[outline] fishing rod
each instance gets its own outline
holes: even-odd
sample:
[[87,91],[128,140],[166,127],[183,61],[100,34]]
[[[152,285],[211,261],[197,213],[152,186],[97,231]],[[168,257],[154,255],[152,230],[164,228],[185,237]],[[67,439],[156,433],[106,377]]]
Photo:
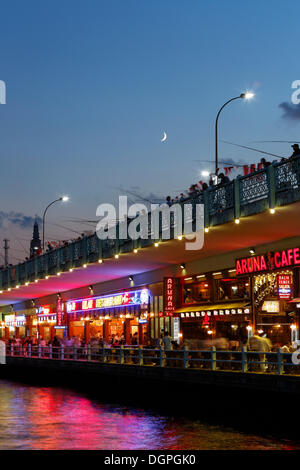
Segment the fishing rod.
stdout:
[[275,140],[272,140],[268,141],[253,141],[253,143],[298,143],[299,145],[300,141],[294,141],[296,140],[291,141],[287,141]]
[[[244,166],[243,164],[239,164],[231,162],[226,162],[222,160],[219,160],[219,163],[222,164],[230,166],[242,167]],[[215,163],[210,160],[194,160],[192,161],[203,163],[209,163],[213,164]]]
[[232,142],[226,141],[221,140],[221,142],[235,146],[243,148],[254,151],[265,154],[273,156],[279,158],[283,158],[283,156],[278,155],[268,152],[255,148],[250,147],[238,144]]

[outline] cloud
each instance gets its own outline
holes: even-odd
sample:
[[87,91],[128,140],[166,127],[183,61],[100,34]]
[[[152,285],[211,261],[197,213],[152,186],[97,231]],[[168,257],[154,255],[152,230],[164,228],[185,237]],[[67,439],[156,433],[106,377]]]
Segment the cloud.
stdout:
[[231,158],[228,158],[224,159],[219,159],[219,164],[227,165],[240,166],[244,165],[246,163],[243,160],[239,159],[240,160],[235,160]]
[[300,103],[299,105],[295,105],[287,102],[283,102],[279,104],[279,109],[280,107],[283,111],[282,119],[286,119],[295,121],[300,120]]
[[24,215],[26,214],[10,211],[12,212],[8,212],[0,211],[0,228],[1,228],[8,223],[10,223],[24,229],[29,228],[33,228],[33,225],[36,220],[40,226],[42,222],[42,220],[40,217],[36,216],[35,217]]
[[152,192],[148,192],[138,186],[132,186],[128,188],[126,188],[122,186],[118,187],[120,188],[116,188],[120,191],[120,194],[124,194],[124,193],[129,196],[128,202],[132,204],[133,203],[144,203],[147,207],[147,203],[148,204],[160,203],[165,202],[165,197],[167,196],[163,196],[160,194],[156,194]]

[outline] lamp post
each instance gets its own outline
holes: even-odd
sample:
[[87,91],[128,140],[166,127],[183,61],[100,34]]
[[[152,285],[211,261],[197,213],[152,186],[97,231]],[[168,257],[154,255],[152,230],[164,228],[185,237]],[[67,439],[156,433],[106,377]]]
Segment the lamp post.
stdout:
[[67,196],[63,196],[53,201],[46,207],[44,212],[43,215],[43,232],[42,243],[43,253],[44,251],[45,233],[45,218],[47,210],[55,203],[61,201],[65,202],[69,200],[69,197]]
[[242,94],[229,100],[225,103],[223,105],[219,110],[216,118],[215,129],[215,172],[217,175],[218,165],[218,121],[220,114],[224,107],[230,103],[231,102],[238,99],[249,99],[253,98],[254,94],[249,92],[245,92],[247,93],[242,93]]

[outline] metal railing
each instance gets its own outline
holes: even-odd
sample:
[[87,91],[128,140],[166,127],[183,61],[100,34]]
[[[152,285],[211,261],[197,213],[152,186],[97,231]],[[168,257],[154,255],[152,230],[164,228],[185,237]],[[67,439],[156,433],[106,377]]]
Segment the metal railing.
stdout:
[[52,346],[30,345],[25,346],[12,344],[7,347],[6,356],[11,357],[20,357],[30,359],[45,359],[69,361],[80,361],[113,364],[154,367],[187,368],[198,370],[225,371],[233,371],[245,373],[260,373],[280,375],[293,375],[300,376],[300,365],[295,364],[292,359],[292,355],[298,353],[289,353],[283,352],[279,349],[275,352],[248,351],[245,347],[238,351],[216,350],[215,346],[207,350],[189,350],[185,347],[181,350],[174,350],[168,351],[161,349],[151,349],[140,346],[133,347],[129,346],[108,347],[96,345],[74,346],[64,346],[56,347]]
[[[196,196],[179,203],[183,205],[191,204],[193,214],[196,203],[204,203],[204,223],[205,227],[222,224],[238,218],[261,212],[267,209],[292,203],[300,200],[300,156],[292,160],[274,163],[266,168],[236,179],[227,184],[210,188]],[[151,245],[156,240],[148,239],[140,239],[134,241],[130,239],[100,240],[96,233],[75,241],[66,246],[52,250],[38,257],[0,271],[0,290],[5,289],[56,273],[59,271],[63,272],[90,262],[96,262],[99,258],[104,259],[112,257],[116,254],[127,253],[136,248],[140,248]],[[163,239],[164,224],[160,219],[159,228],[159,240]],[[175,235],[171,229],[171,238]]]

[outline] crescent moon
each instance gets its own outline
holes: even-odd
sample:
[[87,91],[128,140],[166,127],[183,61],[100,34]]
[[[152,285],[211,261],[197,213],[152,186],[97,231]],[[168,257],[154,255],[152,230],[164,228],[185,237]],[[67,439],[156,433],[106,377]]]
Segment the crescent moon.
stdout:
[[167,135],[165,131],[163,137],[161,140],[161,142],[165,142],[167,139]]

